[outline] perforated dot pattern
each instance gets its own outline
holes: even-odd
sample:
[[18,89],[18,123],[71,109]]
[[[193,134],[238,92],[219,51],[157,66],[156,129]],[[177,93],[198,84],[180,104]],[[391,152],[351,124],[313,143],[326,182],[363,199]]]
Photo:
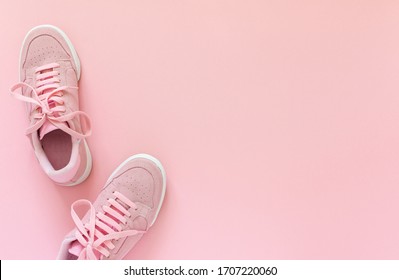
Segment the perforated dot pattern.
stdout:
[[143,168],[132,168],[123,173],[122,175],[114,179],[114,183],[117,187],[129,192],[128,194],[130,199],[135,202],[140,202],[147,205],[151,207],[153,206],[154,184],[153,177],[148,171]]
[[56,39],[48,35],[43,35],[38,37],[37,37],[30,43],[27,57],[25,63],[25,68],[37,67],[38,66],[57,61],[63,59],[70,59],[67,53]]

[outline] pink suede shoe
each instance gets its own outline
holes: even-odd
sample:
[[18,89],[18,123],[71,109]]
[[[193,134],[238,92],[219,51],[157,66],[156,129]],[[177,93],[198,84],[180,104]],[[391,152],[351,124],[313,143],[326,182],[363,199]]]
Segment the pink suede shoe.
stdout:
[[57,184],[71,186],[83,182],[90,174],[92,163],[90,152],[85,138],[91,134],[90,127],[90,121],[87,115],[79,110],[78,81],[80,77],[80,62],[77,54],[72,44],[64,32],[58,28],[50,25],[43,25],[34,28],[28,32],[23,43],[20,55],[20,82],[11,88],[12,95],[27,104],[28,118],[30,125],[26,132],[31,141],[36,156],[45,173]]
[[[166,190],[166,177],[165,172],[160,162],[151,156],[144,154],[139,154],[129,158],[116,169],[110,177],[93,205],[87,200],[79,200],[71,205],[71,214],[76,227],[64,238],[57,259],[98,259],[102,260],[121,259],[131,250],[144,234],[154,223],[160,210]],[[88,211],[82,219],[76,212],[78,207],[88,207]]]

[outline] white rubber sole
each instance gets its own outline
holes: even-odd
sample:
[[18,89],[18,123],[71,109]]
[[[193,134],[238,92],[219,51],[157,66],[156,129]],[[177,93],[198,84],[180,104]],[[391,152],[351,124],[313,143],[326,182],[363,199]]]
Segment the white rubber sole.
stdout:
[[90,150],[87,143],[85,139],[83,139],[87,156],[87,161],[86,168],[83,174],[77,181],[70,184],[60,184],[58,185],[69,187],[75,186],[82,183],[83,182],[87,179],[91,172],[92,168],[92,158]]
[[166,173],[160,161],[154,157],[150,155],[146,154],[137,154],[132,156],[127,159],[116,168],[107,180],[106,185],[108,185],[113,178],[124,166],[126,164],[130,161],[134,159],[142,158],[145,159],[152,161],[160,170],[162,175],[163,181],[162,189],[162,193],[159,206],[154,217],[154,219],[150,225],[150,227],[154,224],[157,218],[163,203],[164,198],[166,191]]
[[[71,41],[65,33],[59,28],[55,26],[46,24],[47,25],[40,25],[33,28],[27,33],[23,41],[23,43],[20,50],[19,62],[20,68],[19,66],[20,71],[21,71],[22,65],[21,66],[22,60],[22,51],[27,39],[31,33],[41,28],[47,28],[55,30],[55,31],[61,35],[66,42],[70,50],[77,69],[77,77],[79,81],[80,79],[81,71],[81,67],[80,60],[76,51]],[[21,72],[19,74],[19,78],[21,82]]]

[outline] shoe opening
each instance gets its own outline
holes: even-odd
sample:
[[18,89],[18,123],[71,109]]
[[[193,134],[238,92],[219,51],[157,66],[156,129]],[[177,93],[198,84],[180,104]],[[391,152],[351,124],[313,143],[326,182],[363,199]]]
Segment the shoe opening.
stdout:
[[42,146],[43,150],[47,157],[49,161],[55,170],[59,170],[65,167],[69,163],[72,152],[72,137],[68,134],[60,129],[56,129],[46,134],[41,141]]

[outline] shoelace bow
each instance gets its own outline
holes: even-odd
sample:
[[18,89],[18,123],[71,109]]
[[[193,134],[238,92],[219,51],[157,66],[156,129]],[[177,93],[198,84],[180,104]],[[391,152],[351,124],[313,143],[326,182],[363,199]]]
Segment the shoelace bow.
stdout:
[[[51,63],[42,66],[35,69],[36,79],[36,83],[35,88],[24,82],[18,83],[11,88],[11,94],[16,98],[21,101],[33,104],[33,107],[30,113],[33,118],[37,120],[34,124],[27,129],[26,134],[29,135],[40,129],[47,119],[52,124],[63,131],[78,139],[85,138],[91,134],[91,129],[90,120],[87,114],[81,111],[77,111],[65,114],[66,110],[63,98],[63,91],[69,88],[77,89],[77,87],[67,86],[60,86],[59,71],[56,70],[60,65],[56,63]],[[70,128],[70,127],[64,123],[78,117],[79,117],[83,133],[78,132]],[[16,92],[18,88],[20,91]]]
[[[137,209],[137,205],[120,193],[115,191],[113,194],[116,198],[109,198],[108,201],[109,205],[103,205],[102,209],[104,213],[100,212],[96,213],[94,207],[90,201],[84,199],[76,201],[71,207],[71,212],[72,218],[77,228],[75,236],[78,241],[83,247],[78,259],[89,259],[93,260],[97,259],[95,252],[96,251],[106,257],[110,255],[109,250],[116,248],[112,241],[122,238],[135,235],[140,233],[144,233],[146,231],[130,230],[123,230],[123,225],[127,225],[127,220],[131,215],[129,211],[120,202],[124,203],[127,207]],[[89,206],[89,219],[85,225],[76,213],[75,208],[80,206]]]

